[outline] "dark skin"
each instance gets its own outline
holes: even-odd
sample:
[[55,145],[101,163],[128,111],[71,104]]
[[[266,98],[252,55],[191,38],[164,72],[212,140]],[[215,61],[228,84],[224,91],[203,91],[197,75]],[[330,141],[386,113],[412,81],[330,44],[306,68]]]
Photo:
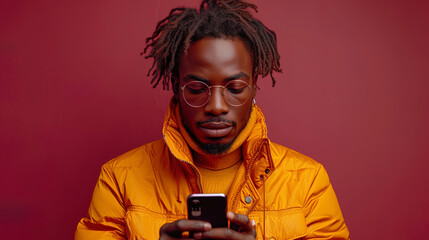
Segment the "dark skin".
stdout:
[[[253,73],[253,61],[249,50],[243,41],[237,38],[204,38],[191,44],[187,55],[181,57],[179,67],[179,77],[176,82],[175,89],[175,97],[180,104],[182,120],[185,127],[200,143],[217,143],[224,144],[233,141],[245,126],[249,118],[253,99],[256,92],[256,88]],[[183,219],[170,223],[164,224],[160,230],[160,239],[193,239],[181,237],[183,232],[194,232],[194,239],[256,239],[255,222],[244,215],[228,212],[227,219],[239,228],[236,230],[228,228],[212,228],[209,222]],[[224,85],[233,80],[243,80],[252,86],[252,93],[247,102],[240,106],[231,106],[224,99],[221,88],[212,88],[212,94],[208,103],[200,108],[190,107],[184,100],[180,87],[188,81],[200,80],[212,85]],[[214,130],[207,130],[202,122],[213,121],[215,125],[228,125]],[[204,161],[204,157],[194,153],[194,162]],[[232,154],[237,157],[242,157],[240,148]],[[222,136],[218,137],[219,132],[222,132]],[[223,120],[229,124],[222,124]],[[223,161],[221,156],[218,161]]]
[[[235,224],[239,226],[239,229],[236,231],[229,228],[213,228],[212,230],[210,223],[202,221],[182,219],[174,222],[165,224],[161,227],[160,232],[160,240],[181,239],[232,239],[237,240],[241,239],[246,240],[252,240],[256,238],[256,232],[254,228],[255,222],[250,220],[247,216],[228,212],[227,214],[227,218],[230,222]],[[190,231],[194,233],[194,238],[182,237],[182,233]]]
[[[251,55],[243,41],[237,38],[221,39],[209,38],[205,38],[191,44],[188,50],[188,55],[180,58],[178,87],[182,86],[189,81],[201,81],[206,83],[211,86],[216,85],[224,85],[233,80],[242,80],[253,86],[253,64]],[[205,106],[197,108],[190,106],[185,102],[181,91],[176,91],[175,97],[179,100],[181,111],[182,121],[187,130],[192,133],[201,143],[216,143],[225,144],[233,141],[247,123],[249,118],[253,99],[256,87],[253,87],[252,95],[245,104],[238,106],[230,106],[224,99],[222,95],[222,88],[211,88],[212,95],[209,101]],[[225,135],[215,138],[201,126],[201,122],[209,121],[216,118],[220,122],[224,121],[229,123],[233,123],[232,129]]]

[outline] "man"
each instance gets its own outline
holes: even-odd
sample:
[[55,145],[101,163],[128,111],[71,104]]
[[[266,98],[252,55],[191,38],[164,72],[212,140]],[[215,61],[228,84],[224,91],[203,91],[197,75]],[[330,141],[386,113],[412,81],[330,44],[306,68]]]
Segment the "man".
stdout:
[[[163,127],[163,139],[144,145],[108,162],[104,165],[94,193],[87,218],[80,220],[74,239],[190,239],[188,232],[194,232],[194,239],[348,239],[349,235],[334,192],[326,172],[322,166],[313,160],[299,153],[269,141],[263,113],[255,104],[258,75],[264,76],[280,70],[275,34],[252,16],[246,9],[251,8],[256,10],[256,6],[242,1],[216,1],[204,0],[199,10],[184,8],[173,9],[169,15],[159,23],[154,33],[147,41],[151,50],[147,57],[154,58],[152,83],[156,86],[162,80],[163,86],[168,89],[171,79],[174,95],[167,111]],[[235,228],[214,228],[207,222],[187,219],[186,199],[189,194],[202,193],[224,193],[228,198],[228,219]]]

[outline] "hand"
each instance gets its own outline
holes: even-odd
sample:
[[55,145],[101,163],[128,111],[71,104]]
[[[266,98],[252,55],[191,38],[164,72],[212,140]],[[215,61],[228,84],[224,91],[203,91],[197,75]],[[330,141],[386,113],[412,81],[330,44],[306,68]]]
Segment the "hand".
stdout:
[[183,238],[182,236],[183,232],[203,232],[211,230],[211,224],[203,221],[195,220],[190,220],[182,219],[171,223],[167,223],[163,225],[160,229],[160,236],[159,240],[180,239],[192,239],[190,238]]
[[256,237],[255,224],[254,220],[250,220],[247,216],[230,212],[227,212],[227,218],[231,224],[237,226],[237,231],[230,228],[214,228],[210,230],[202,231],[194,233],[194,239],[227,239],[238,240],[242,239],[247,240],[254,240]]

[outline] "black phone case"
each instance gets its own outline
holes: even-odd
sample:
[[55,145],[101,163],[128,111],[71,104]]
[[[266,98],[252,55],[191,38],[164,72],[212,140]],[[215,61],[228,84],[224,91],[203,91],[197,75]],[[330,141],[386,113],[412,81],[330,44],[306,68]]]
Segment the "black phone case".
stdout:
[[[187,200],[188,212],[188,219],[202,220],[205,221],[210,222],[213,228],[222,227],[228,227],[228,221],[226,217],[227,205],[226,196],[204,196],[202,193],[197,195],[190,195]],[[200,205],[201,212],[201,216],[192,216],[192,208],[193,200],[198,200]]]

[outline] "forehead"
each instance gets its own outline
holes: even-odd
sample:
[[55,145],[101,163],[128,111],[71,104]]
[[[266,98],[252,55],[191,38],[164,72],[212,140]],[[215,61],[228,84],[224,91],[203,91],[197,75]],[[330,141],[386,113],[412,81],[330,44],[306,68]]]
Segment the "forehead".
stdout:
[[179,64],[179,75],[180,79],[184,79],[189,75],[193,75],[212,81],[224,80],[238,74],[243,73],[251,78],[252,76],[252,60],[250,52],[245,43],[241,40],[237,38],[204,38],[190,44],[187,52],[181,56]]

